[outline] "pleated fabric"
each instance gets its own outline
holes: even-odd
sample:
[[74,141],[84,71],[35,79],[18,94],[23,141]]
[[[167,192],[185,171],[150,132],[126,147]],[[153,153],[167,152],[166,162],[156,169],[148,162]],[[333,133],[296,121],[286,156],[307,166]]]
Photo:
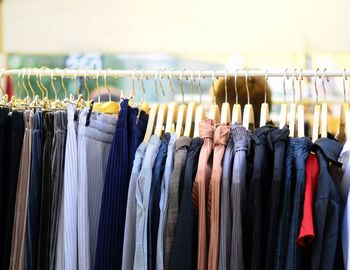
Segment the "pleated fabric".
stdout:
[[94,264],[94,257],[96,249],[97,235],[99,217],[106,170],[110,149],[114,134],[117,120],[114,116],[92,112],[89,117],[89,122],[87,126],[87,118],[89,114],[89,108],[86,108],[79,114],[78,140],[78,151],[79,155],[78,164],[78,242],[79,269],[90,269]]
[[23,141],[22,151],[19,170],[17,192],[15,210],[15,216],[13,225],[12,242],[11,260],[10,267],[12,269],[24,269],[25,255],[25,241],[26,223],[27,215],[28,193],[30,174],[30,161],[31,157],[32,135],[32,131],[34,114],[31,110],[26,110],[23,115],[23,119],[25,124],[25,131]]
[[34,270],[38,268],[38,252],[39,230],[40,219],[39,212],[40,214],[41,196],[42,160],[42,111],[37,111],[34,116],[34,122],[33,126],[31,162],[30,177],[29,188],[27,218],[26,246],[26,270]]
[[99,223],[97,244],[94,269],[121,269],[124,235],[124,230],[129,182],[135,153],[144,136],[147,125],[148,116],[144,111],[139,112],[137,108],[131,108],[128,104],[128,100],[125,99],[120,103],[121,109],[118,115],[118,119],[109,155],[102,200]]

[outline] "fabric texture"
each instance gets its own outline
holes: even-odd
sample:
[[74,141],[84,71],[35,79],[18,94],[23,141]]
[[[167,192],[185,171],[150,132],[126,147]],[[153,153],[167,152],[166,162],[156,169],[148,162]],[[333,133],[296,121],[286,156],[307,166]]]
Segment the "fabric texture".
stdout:
[[176,227],[170,261],[169,269],[196,269],[197,257],[196,258],[197,250],[198,233],[197,230],[197,218],[195,215],[192,200],[192,192],[193,182],[195,179],[200,151],[203,144],[203,139],[198,137],[193,139],[187,152],[187,156],[185,168],[184,183]]

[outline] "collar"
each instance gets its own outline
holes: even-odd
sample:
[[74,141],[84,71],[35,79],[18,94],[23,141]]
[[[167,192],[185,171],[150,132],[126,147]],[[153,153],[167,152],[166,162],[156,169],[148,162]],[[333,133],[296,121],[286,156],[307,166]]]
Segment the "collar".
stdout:
[[343,146],[335,140],[334,140],[327,138],[319,138],[314,144],[311,149],[315,151],[319,150],[323,155],[328,162],[330,162],[339,167],[343,166],[342,165],[338,160],[339,157],[342,150]]

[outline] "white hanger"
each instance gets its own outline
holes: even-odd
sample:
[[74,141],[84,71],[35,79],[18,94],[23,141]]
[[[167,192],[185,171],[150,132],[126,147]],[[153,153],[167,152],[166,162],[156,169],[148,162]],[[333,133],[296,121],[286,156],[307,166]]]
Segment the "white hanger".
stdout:
[[195,116],[197,104],[193,99],[194,97],[194,87],[195,79],[192,71],[191,73],[191,78],[190,82],[192,95],[192,100],[188,105],[186,117],[186,121],[184,133],[184,136],[191,137],[193,128],[193,125],[195,120]]
[[314,142],[318,139],[320,126],[320,112],[321,108],[319,104],[318,103],[318,96],[317,81],[317,77],[319,69],[318,67],[315,72],[314,81],[314,85],[316,96],[316,103],[314,109],[313,123],[312,140]]
[[295,78],[295,73],[296,69],[293,70],[292,81],[293,98],[293,102],[290,105],[289,121],[290,137],[295,137],[295,131],[296,113],[297,106],[296,104],[296,100],[295,98],[296,94],[294,82]]
[[[286,125],[287,121],[287,107],[286,94],[285,79],[286,81],[286,74],[288,70],[287,68],[284,73],[283,80],[283,85],[284,99],[284,103],[281,104],[280,116],[280,120],[279,127],[281,129]],[[288,77],[287,77],[288,80],[290,78]]]
[[233,125],[235,123],[241,124],[242,120],[242,113],[241,106],[238,102],[238,98],[237,83],[237,68],[235,71],[234,83],[235,89],[235,104],[233,105],[232,114],[232,121]]
[[346,83],[345,83],[347,79],[346,74],[346,69],[344,69],[343,72],[343,86],[344,100],[342,104],[341,105],[340,116],[338,130],[336,137],[339,142],[344,143],[346,138],[350,138],[350,124],[348,121],[347,117],[350,113],[349,114],[350,109],[346,99]]
[[193,136],[194,138],[199,136],[199,123],[206,118],[206,115],[204,106],[202,104],[202,97],[201,78],[201,71],[199,71],[198,78],[198,88],[200,96],[200,102],[196,109],[195,117],[195,121],[194,134]]
[[[326,67],[323,71],[321,79],[322,79],[322,84],[324,95],[324,99],[321,105],[321,137],[323,138],[327,138],[328,124],[328,115],[327,100],[327,96],[326,91],[324,78],[325,76],[325,71],[327,70]],[[329,81],[328,76],[327,78],[326,77],[328,83]]]
[[157,135],[160,139],[162,135],[164,130],[163,128],[166,121],[166,119],[168,107],[167,103],[165,101],[165,92],[162,83],[162,72],[160,69],[159,74],[159,82],[163,97],[163,102],[159,107],[158,111],[156,124],[154,133],[157,134]]
[[213,102],[210,108],[209,113],[208,119],[216,120],[214,121],[217,123],[219,123],[220,119],[220,111],[219,107],[216,103],[216,95],[215,82],[214,84],[215,78],[215,74],[213,69],[212,74],[212,80],[211,82],[212,86],[213,98]]
[[[168,105],[168,112],[166,121],[165,132],[173,132],[175,131],[175,127],[178,110],[178,106],[177,102],[170,102]],[[172,77],[172,73],[171,71],[168,77],[169,81],[169,86],[175,98],[175,92],[174,88],[172,84],[171,77]]]
[[187,111],[187,107],[185,103],[184,102],[184,92],[182,82],[183,71],[182,71],[179,77],[179,83],[182,96],[182,104],[179,106],[177,116],[176,126],[176,130],[175,132],[178,138],[183,135],[185,124]]
[[302,73],[303,69],[300,69],[299,77],[298,82],[299,80],[299,104],[297,110],[297,120],[298,134],[298,138],[301,138],[305,136],[304,127],[304,106],[302,103],[302,82],[303,78],[302,77]]
[[254,129],[254,114],[253,107],[250,103],[250,95],[248,85],[249,71],[247,68],[246,73],[245,80],[247,95],[247,103],[244,108],[243,115],[243,127],[244,127],[248,130],[250,129],[248,128]]
[[270,120],[269,107],[268,103],[266,102],[267,98],[267,87],[268,75],[268,71],[266,70],[265,76],[265,80],[264,97],[264,103],[261,104],[260,122],[260,124],[259,126],[261,127],[265,125],[266,125],[267,121],[269,121]]
[[227,101],[227,70],[225,70],[224,82],[225,94],[225,101],[222,105],[221,112],[221,124],[229,124],[230,122],[231,113],[230,110],[230,105]]

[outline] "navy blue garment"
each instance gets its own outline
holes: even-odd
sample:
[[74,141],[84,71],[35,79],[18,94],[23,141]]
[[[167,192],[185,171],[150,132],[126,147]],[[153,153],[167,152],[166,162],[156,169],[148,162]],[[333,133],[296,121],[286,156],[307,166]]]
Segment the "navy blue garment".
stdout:
[[42,111],[37,111],[34,116],[33,134],[32,141],[31,164],[31,170],[29,186],[28,199],[28,205],[26,235],[26,264],[27,270],[34,270],[38,268],[38,253],[39,231],[40,218],[41,192],[42,170]]
[[148,250],[147,253],[148,257],[147,261],[149,270],[156,269],[157,239],[160,211],[159,204],[161,192],[161,186],[167,155],[168,145],[170,140],[171,134],[169,133],[165,133],[162,139],[157,156],[155,160],[153,169],[152,174],[152,180],[150,190],[149,205],[148,209],[147,232],[147,246]]
[[103,269],[121,269],[123,242],[127,199],[130,176],[133,164],[133,159],[137,148],[144,136],[147,125],[148,115],[142,111],[139,113],[137,108],[131,108],[128,104],[128,100],[125,99],[120,103],[121,109],[118,115],[118,119],[114,136],[109,155],[106,173],[105,184],[102,197],[96,252],[94,269],[98,270]]
[[3,249],[0,253],[2,260],[2,269],[9,269],[10,257],[11,253],[12,237],[13,226],[15,205],[17,188],[19,168],[25,127],[24,126],[23,112],[13,111],[10,115],[9,120],[8,137],[7,139],[8,145],[6,145],[5,153],[7,153],[5,164],[4,178],[7,182],[7,191],[6,198],[4,198],[6,202],[6,219],[0,222],[5,225],[4,232],[5,230],[5,235],[3,245]]

